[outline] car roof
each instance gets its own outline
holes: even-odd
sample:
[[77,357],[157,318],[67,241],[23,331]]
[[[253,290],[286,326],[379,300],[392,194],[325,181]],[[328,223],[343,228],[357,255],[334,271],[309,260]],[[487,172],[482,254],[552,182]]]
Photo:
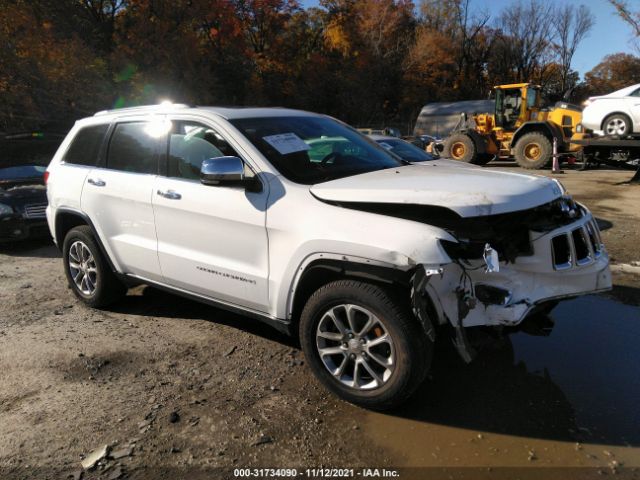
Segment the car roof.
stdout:
[[276,107],[227,107],[205,106],[191,106],[184,104],[172,104],[164,103],[162,104],[150,105],[108,110],[97,112],[93,117],[113,117],[117,118],[121,116],[133,115],[158,114],[170,114],[190,112],[206,112],[211,113],[228,120],[248,118],[271,117],[302,116],[322,116],[315,113],[299,110]]
[[304,116],[320,116],[322,115],[306,111],[279,107],[196,107],[200,110],[210,111],[228,120],[248,118],[271,117]]

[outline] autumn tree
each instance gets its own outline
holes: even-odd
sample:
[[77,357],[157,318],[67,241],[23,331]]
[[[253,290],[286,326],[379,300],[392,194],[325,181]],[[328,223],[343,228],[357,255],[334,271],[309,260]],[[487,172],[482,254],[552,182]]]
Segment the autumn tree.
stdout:
[[451,80],[448,84],[451,91],[448,98],[465,98],[474,97],[486,89],[485,66],[490,54],[494,40],[493,30],[486,27],[491,17],[486,11],[472,13],[472,0],[423,0],[420,6],[419,30],[416,43],[411,52],[409,65],[415,66],[415,59],[429,54],[425,47],[434,46],[434,40],[445,43],[435,50],[440,54],[437,58],[442,64],[443,68],[450,72],[453,68],[453,78],[445,77]]
[[[195,104],[218,104],[288,106],[327,113],[357,125],[403,126],[415,119],[419,108],[427,102],[484,98],[492,85],[520,81],[536,81],[558,98],[578,81],[577,73],[571,68],[573,56],[590,29],[593,17],[585,7],[555,7],[551,0],[514,0],[502,10],[480,10],[478,0],[421,0],[417,5],[409,0],[320,0],[317,6],[304,8],[294,0],[0,0],[0,127],[4,130],[56,124],[66,129],[74,119],[100,109],[156,102],[163,98]],[[590,73],[591,89],[610,89],[616,76],[628,83],[637,58],[609,58]],[[609,0],[631,24],[638,19],[624,0]]]
[[413,14],[413,3],[406,1],[380,0],[329,0],[321,3],[328,13],[325,34],[325,47],[334,67],[333,79],[335,83],[334,95],[338,97],[341,107],[338,116],[356,123],[387,123],[397,115],[401,96],[402,80],[402,64],[409,48],[413,41],[413,32],[415,21]]
[[118,91],[122,99],[118,105],[156,101],[158,97],[167,97],[177,101],[185,101],[190,102],[197,98],[210,99],[211,82],[209,76],[203,75],[206,71],[205,65],[209,60],[205,60],[201,36],[198,3],[187,0],[166,1],[162,0],[131,0],[126,10],[119,16],[116,35],[119,48],[112,58],[112,63]]
[[600,95],[609,93],[634,84],[640,83],[640,58],[631,54],[623,53],[616,53],[618,54],[607,55],[602,62],[585,74],[585,82],[588,88],[588,95]]
[[[21,0],[4,0],[0,13],[0,102],[2,106],[0,114],[0,130],[8,131],[47,126],[54,129],[63,129],[74,119],[94,112],[96,103],[101,104],[109,95],[105,62],[95,56],[82,39],[74,35],[60,35],[49,17],[43,16],[33,3]],[[91,90],[79,87],[80,85],[91,85]]]

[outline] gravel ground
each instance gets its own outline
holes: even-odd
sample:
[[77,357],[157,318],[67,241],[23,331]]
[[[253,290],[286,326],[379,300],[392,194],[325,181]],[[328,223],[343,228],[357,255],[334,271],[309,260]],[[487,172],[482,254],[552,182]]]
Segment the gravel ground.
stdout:
[[[474,478],[480,471],[492,478],[511,475],[509,468],[539,466],[574,467],[579,470],[558,470],[560,477],[615,473],[638,479],[640,428],[628,429],[640,417],[616,395],[640,399],[637,362],[632,361],[640,338],[638,277],[634,269],[638,260],[640,187],[624,184],[632,172],[598,170],[566,173],[562,180],[573,195],[614,226],[604,233],[605,242],[619,268],[614,275],[616,287],[611,294],[558,310],[557,318],[566,318],[565,326],[579,320],[576,312],[583,308],[586,316],[616,314],[614,322],[625,318],[624,331],[612,327],[597,334],[602,323],[585,321],[584,343],[595,335],[612,335],[607,344],[629,349],[624,380],[593,378],[577,394],[561,377],[578,378],[580,367],[552,368],[566,362],[552,358],[535,367],[536,362],[564,347],[551,347],[551,340],[575,346],[570,327],[560,334],[528,343],[516,335],[505,352],[488,353],[470,366],[462,365],[447,346],[428,381],[406,408],[385,415],[365,411],[340,401],[325,392],[313,378],[295,342],[254,321],[146,287],[132,289],[124,301],[107,311],[89,310],[76,301],[66,284],[57,248],[43,240],[0,248],[0,478],[172,478],[233,478],[234,467],[414,467],[402,476],[419,478],[427,467],[435,477],[445,468],[455,468],[455,478]],[[82,471],[81,461],[106,445],[108,453],[93,470]],[[616,404],[593,417],[603,401]],[[578,349],[576,355],[589,360],[595,353]],[[636,348],[622,346],[624,338],[635,339]],[[594,392],[606,392],[611,386],[611,395],[601,400]],[[490,168],[516,169],[505,164]],[[620,371],[622,361],[609,367]]]

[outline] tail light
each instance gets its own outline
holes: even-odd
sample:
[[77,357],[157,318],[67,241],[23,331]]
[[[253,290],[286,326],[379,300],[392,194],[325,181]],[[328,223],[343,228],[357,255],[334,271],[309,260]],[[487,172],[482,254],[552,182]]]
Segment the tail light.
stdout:
[[47,185],[49,177],[49,171],[45,171],[44,174],[44,184]]

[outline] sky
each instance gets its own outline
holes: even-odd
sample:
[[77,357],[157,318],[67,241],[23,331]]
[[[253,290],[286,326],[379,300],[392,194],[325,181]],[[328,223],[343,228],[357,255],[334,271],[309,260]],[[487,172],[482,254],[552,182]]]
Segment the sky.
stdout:
[[[595,18],[595,23],[588,37],[584,39],[575,54],[572,63],[572,68],[578,71],[582,76],[598,64],[606,54],[623,52],[628,53],[636,53],[632,47],[631,41],[633,37],[632,29],[617,15],[614,9],[607,0],[584,0],[580,1],[562,0],[554,0],[555,5],[562,6],[569,4],[578,5],[582,4],[589,7]],[[515,1],[513,0],[472,0],[472,4],[478,8],[497,13]],[[634,8],[636,2],[640,4],[639,0],[632,0],[628,3]]]
[[[618,17],[614,9],[607,0],[552,0],[557,7],[569,4],[578,5],[582,4],[589,7],[595,18],[595,23],[589,35],[581,44],[575,54],[572,64],[572,68],[578,71],[582,77],[587,72],[597,65],[607,54],[623,52],[628,53],[638,53],[633,50],[631,43],[633,36],[631,27]],[[504,8],[519,0],[471,0],[471,6],[479,11],[488,11],[493,17],[497,17]],[[312,0],[301,0],[300,2],[304,7],[317,6],[319,2]],[[640,2],[639,0],[630,0],[629,4],[633,7]],[[415,5],[419,4],[419,0],[414,0]]]

